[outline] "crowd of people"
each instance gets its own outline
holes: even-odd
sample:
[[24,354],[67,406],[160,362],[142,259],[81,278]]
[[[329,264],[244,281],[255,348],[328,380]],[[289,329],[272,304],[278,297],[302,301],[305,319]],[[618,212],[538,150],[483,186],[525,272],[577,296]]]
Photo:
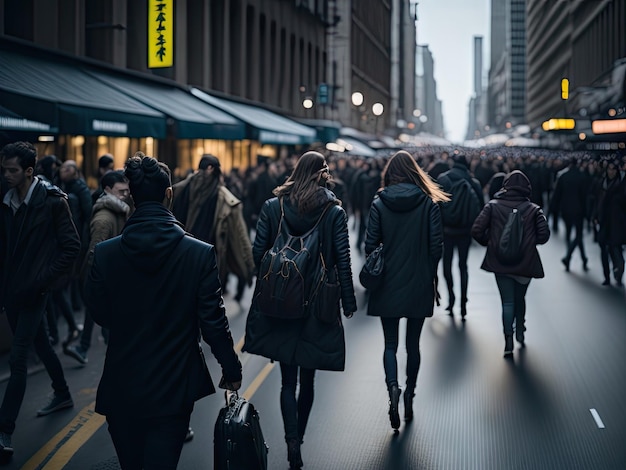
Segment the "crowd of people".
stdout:
[[[11,439],[26,387],[28,352],[33,345],[52,380],[53,396],[37,413],[42,416],[74,405],[55,347],[59,343],[58,320],[64,317],[68,334],[61,343],[63,353],[86,365],[95,321],[108,345],[103,376],[98,391],[96,410],[105,415],[122,468],[142,468],[154,460],[175,469],[184,442],[194,436],[188,422],[196,400],[215,391],[198,342],[203,338],[223,367],[219,388],[235,391],[241,386],[242,368],[234,350],[222,299],[230,274],[238,279],[233,298],[240,303],[248,285],[255,289],[247,320],[244,350],[279,362],[282,381],[280,401],[290,468],[303,467],[300,449],[312,407],[315,371],[344,369],[345,343],[339,306],[347,319],[357,312],[348,232],[350,223],[356,234],[355,246],[364,258],[383,245],[385,273],[380,286],[368,292],[367,315],[381,317],[384,368],[391,426],[396,431],[400,425],[399,403],[402,391],[397,369],[399,320],[406,317],[407,366],[403,397],[405,421],[413,418],[412,404],[421,359],[419,341],[423,325],[439,301],[438,263],[442,259],[449,314],[454,315],[457,297],[461,319],[468,315],[468,252],[473,239],[487,248],[481,268],[494,273],[501,300],[505,358],[513,355],[513,336],[522,348],[525,343],[525,298],[531,279],[545,276],[536,245],[547,243],[551,232],[564,231],[568,247],[561,264],[569,272],[578,249],[582,270],[588,271],[593,249],[585,244],[587,232],[597,244],[605,285],[623,286],[626,233],[626,156],[502,148],[487,150],[444,148],[408,148],[383,157],[363,158],[323,151],[310,151],[281,160],[259,159],[259,165],[223,174],[219,157],[204,154],[194,172],[175,182],[168,166],[139,152],[117,171],[109,154],[99,158],[99,188],[90,192],[75,162],[50,155],[38,158],[34,145],[18,141],[2,148],[0,259],[0,305],[14,333],[9,361],[11,373],[0,409],[0,455],[13,455]],[[320,320],[320,302],[311,302],[311,313],[303,318],[286,320],[272,316],[260,302],[259,266],[277,239],[284,223],[296,237],[319,229],[319,248],[328,282],[337,286],[337,296],[323,305],[334,312],[327,321]],[[504,261],[498,250],[512,214],[521,213],[520,259]],[[452,260],[457,254],[461,291],[455,292]],[[115,293],[123,289],[130,300],[124,305],[116,301]],[[85,312],[82,327],[75,317],[79,311]]]

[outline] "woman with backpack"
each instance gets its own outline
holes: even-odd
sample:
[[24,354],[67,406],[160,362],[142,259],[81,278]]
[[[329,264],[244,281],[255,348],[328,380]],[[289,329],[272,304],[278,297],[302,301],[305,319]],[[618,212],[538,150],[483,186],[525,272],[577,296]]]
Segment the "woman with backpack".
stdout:
[[505,177],[502,189],[496,193],[494,198],[487,203],[472,225],[472,236],[476,241],[487,248],[481,268],[486,271],[494,273],[501,298],[503,330],[505,339],[504,357],[510,357],[513,353],[513,333],[522,348],[525,344],[525,297],[531,278],[544,278],[543,268],[536,245],[544,244],[549,240],[550,232],[546,218],[541,208],[530,201],[531,183],[524,173],[519,170],[514,170]]
[[[284,184],[273,190],[275,197],[265,201],[259,216],[253,248],[253,257],[258,271],[256,287],[246,325],[246,336],[243,351],[260,355],[279,362],[282,379],[280,401],[290,468],[301,468],[303,464],[300,449],[314,398],[314,376],[316,370],[344,371],[345,362],[345,338],[340,316],[340,299],[345,317],[350,318],[357,309],[353,286],[347,222],[347,216],[336,196],[330,190],[332,179],[324,155],[310,151],[303,154],[297,162],[291,175]],[[301,256],[305,250],[293,250],[293,245],[287,246],[294,238],[311,252],[311,257]],[[294,298],[299,288],[304,292],[304,302]],[[276,265],[285,262],[284,266],[279,266],[281,277],[276,274]],[[299,393],[295,395],[299,382]]]
[[398,406],[401,392],[399,385],[396,356],[399,339],[399,323],[401,318],[407,318],[406,341],[407,354],[406,387],[404,394],[404,417],[407,422],[413,418],[412,405],[420,363],[419,341],[425,318],[432,316],[435,302],[437,267],[443,252],[443,234],[439,202],[449,201],[448,196],[417,164],[413,157],[406,151],[399,151],[390,158],[382,173],[382,186],[371,205],[365,243],[365,253],[369,255],[382,244],[384,263],[381,282],[370,293],[367,315],[380,317],[384,336],[383,362],[389,398],[389,416],[392,427],[396,432],[400,425]]

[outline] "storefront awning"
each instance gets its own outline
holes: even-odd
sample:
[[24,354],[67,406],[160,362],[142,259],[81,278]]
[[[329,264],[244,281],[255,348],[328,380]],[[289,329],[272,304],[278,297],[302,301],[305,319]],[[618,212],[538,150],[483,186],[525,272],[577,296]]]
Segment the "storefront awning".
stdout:
[[0,105],[0,130],[28,132],[43,134],[55,134],[58,132],[58,128],[48,123],[44,123],[27,119]]
[[316,130],[275,113],[258,107],[216,97],[208,94],[197,88],[192,88],[191,93],[198,98],[245,122],[247,126],[247,138],[258,141],[263,144],[290,145],[309,144],[316,141]]
[[339,137],[341,128],[341,122],[324,119],[297,119],[297,121],[316,130],[317,134],[317,140],[325,144],[331,142],[335,142],[338,137]]
[[144,104],[151,107],[172,118],[175,122],[174,134],[177,138],[186,139],[212,139],[237,140],[245,138],[245,127],[244,123],[212,105],[198,99],[188,92],[175,86],[171,86],[120,74],[89,70],[88,73],[102,82]]
[[166,134],[166,116],[87,74],[79,67],[61,58],[49,59],[43,56],[41,52],[35,54],[14,52],[3,44],[0,48],[0,104],[29,120],[57,124],[59,133],[79,135],[99,135],[164,138]]

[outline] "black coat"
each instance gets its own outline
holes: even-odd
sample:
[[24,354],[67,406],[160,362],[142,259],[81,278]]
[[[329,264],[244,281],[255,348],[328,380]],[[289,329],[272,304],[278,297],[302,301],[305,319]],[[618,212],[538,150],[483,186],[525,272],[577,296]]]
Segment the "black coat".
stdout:
[[550,203],[550,212],[560,215],[566,223],[575,223],[583,220],[587,209],[587,201],[590,190],[590,186],[591,180],[582,173],[578,167],[573,166],[559,174],[555,184],[555,188]]
[[[505,179],[503,190],[496,194],[496,198],[488,202],[476,219],[472,228],[472,236],[479,244],[488,247],[481,267],[481,269],[498,274],[507,274],[533,278],[544,278],[544,272],[536,245],[545,243],[549,240],[550,232],[546,218],[541,208],[537,205],[529,201],[530,192],[530,183],[522,172],[515,170]],[[518,208],[522,205],[523,226],[522,250],[524,254],[522,259],[517,265],[506,265],[501,263],[496,256],[496,248],[509,214],[513,208]]]
[[381,242],[383,246],[384,259],[383,282],[381,287],[371,291],[368,306],[368,315],[394,318],[398,317],[423,318],[432,316],[435,298],[437,266],[443,252],[443,236],[440,209],[417,185],[406,183],[401,183],[384,188],[372,203],[366,235],[365,252],[369,255]]
[[[246,325],[246,337],[243,351],[260,355],[283,363],[313,369],[343,371],[345,363],[345,342],[343,328],[339,314],[335,323],[329,324],[320,322],[312,312],[303,320],[283,320],[268,317],[258,310],[255,299],[258,293],[258,281]],[[341,302],[344,312],[355,312],[357,308],[353,285],[346,213],[330,191],[324,190],[317,195],[321,198],[313,211],[306,214],[299,214],[288,198],[284,198],[285,217],[289,226],[296,235],[304,234],[313,226],[328,203],[333,204],[324,216],[319,227],[321,238],[322,251],[330,271],[335,267],[341,287]],[[263,256],[272,246],[277,234],[281,216],[280,203],[277,198],[271,198],[263,205],[256,230],[256,236],[253,247],[253,256],[257,269]]]
[[[463,179],[469,182],[475,193],[482,207],[484,203],[484,197],[480,183],[478,180],[472,177],[467,167],[459,163],[455,163],[453,168],[441,174],[437,179],[443,190],[450,194],[454,199],[455,195],[451,193],[452,186],[458,181]],[[469,235],[471,229],[471,225],[466,227],[452,227],[444,225],[443,230],[446,235]]]
[[109,329],[110,335],[103,373],[97,393],[96,411],[105,414],[128,411],[140,417],[163,416],[186,412],[195,400],[216,392],[199,345],[199,332],[221,365],[224,378],[231,382],[241,380],[241,365],[233,348],[233,342],[224,308],[213,246],[187,235],[170,212],[160,204],[147,202],[138,206],[126,225],[121,235],[95,245],[93,265],[85,285],[87,305],[96,323]]
[[67,201],[67,197],[59,188],[37,178],[28,206],[23,204],[14,217],[11,207],[0,202],[0,246],[3,251],[0,256],[0,300],[6,308],[17,307],[34,301],[57,282],[68,274],[78,256],[80,248],[80,240],[73,222]]

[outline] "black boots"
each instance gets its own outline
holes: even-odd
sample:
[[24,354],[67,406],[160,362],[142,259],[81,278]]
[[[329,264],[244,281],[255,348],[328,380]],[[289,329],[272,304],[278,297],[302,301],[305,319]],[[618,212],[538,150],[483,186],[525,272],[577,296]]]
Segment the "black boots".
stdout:
[[505,335],[505,342],[504,357],[508,357],[512,356],[513,352],[513,336],[511,335]]
[[301,455],[301,442],[297,439],[289,439],[287,442],[288,457],[289,465],[289,469],[300,469],[303,467],[303,463]]
[[397,384],[394,384],[389,387],[389,415],[391,426],[396,431],[399,429],[400,425],[399,406],[398,408],[401,391]]
[[413,404],[414,392],[411,391],[410,392],[408,386],[403,395],[404,407],[404,418],[407,423],[413,420],[413,407],[412,409]]

